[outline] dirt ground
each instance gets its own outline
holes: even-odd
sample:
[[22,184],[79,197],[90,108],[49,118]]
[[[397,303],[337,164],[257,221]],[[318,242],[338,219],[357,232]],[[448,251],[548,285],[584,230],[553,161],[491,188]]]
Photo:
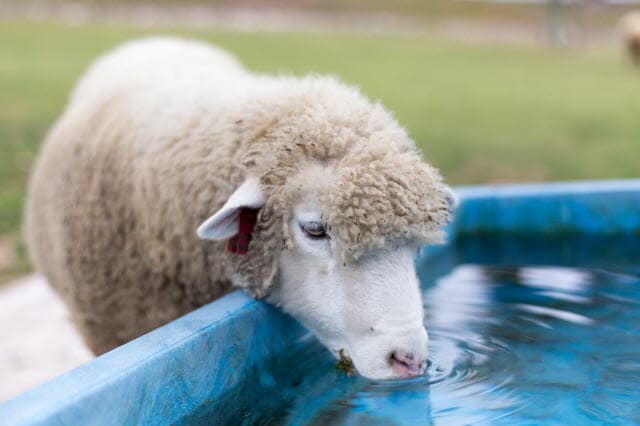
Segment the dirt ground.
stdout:
[[93,358],[93,356],[86,347],[68,319],[68,311],[60,299],[49,287],[42,276],[32,275],[0,287],[0,363],[0,402],[7,400],[31,388],[63,373]]
[[15,258],[14,243],[10,239],[0,238],[0,271],[4,270],[10,266],[15,262]]

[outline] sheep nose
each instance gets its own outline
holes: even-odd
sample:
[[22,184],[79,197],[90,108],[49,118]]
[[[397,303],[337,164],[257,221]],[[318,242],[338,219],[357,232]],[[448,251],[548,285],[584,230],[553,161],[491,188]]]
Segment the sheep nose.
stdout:
[[396,350],[391,353],[389,357],[389,363],[394,373],[400,378],[406,378],[418,376],[423,374],[426,366],[426,359],[422,357],[417,357],[414,353],[400,350]]

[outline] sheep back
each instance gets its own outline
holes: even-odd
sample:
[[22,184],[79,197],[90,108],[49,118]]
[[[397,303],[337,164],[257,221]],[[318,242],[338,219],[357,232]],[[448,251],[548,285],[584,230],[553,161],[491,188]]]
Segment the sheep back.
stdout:
[[80,329],[91,349],[98,353],[108,350],[228,292],[230,284],[224,264],[218,257],[224,252],[223,244],[206,243],[197,239],[194,231],[200,221],[221,206],[244,177],[238,163],[234,135],[225,129],[223,99],[233,97],[228,87],[246,74],[237,61],[224,52],[199,43],[164,39],[148,39],[127,44],[99,59],[76,87],[66,111],[48,134],[33,171],[26,209],[26,238],[35,267],[43,273],[69,306],[73,320]]

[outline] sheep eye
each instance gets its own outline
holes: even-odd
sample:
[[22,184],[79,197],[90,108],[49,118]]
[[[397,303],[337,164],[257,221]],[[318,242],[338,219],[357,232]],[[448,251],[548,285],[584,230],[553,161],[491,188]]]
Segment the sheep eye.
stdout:
[[321,222],[301,222],[300,225],[301,229],[309,238],[316,239],[323,239],[328,237],[324,224]]

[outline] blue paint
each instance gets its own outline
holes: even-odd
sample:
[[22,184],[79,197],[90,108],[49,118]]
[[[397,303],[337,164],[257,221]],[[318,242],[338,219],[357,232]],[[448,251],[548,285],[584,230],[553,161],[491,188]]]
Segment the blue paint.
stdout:
[[[0,406],[0,424],[74,425],[79,424],[159,424],[204,422],[234,403],[248,416],[254,415],[238,399],[238,392],[248,388],[248,382],[257,381],[268,393],[281,392],[287,389],[290,397],[302,383],[327,389],[325,396],[328,401],[341,394],[341,377],[327,378],[325,372],[333,363],[327,352],[306,337],[306,332],[296,322],[263,303],[254,301],[239,292],[235,292],[219,300],[94,360],[52,381]],[[640,235],[640,180],[458,188],[461,204],[450,230],[450,239],[467,244],[467,252],[480,263],[488,248],[477,241],[484,235],[495,234],[565,235]],[[389,399],[414,414],[422,406],[414,421],[428,422],[433,413],[424,410],[426,398],[434,401],[422,389],[398,390]],[[279,365],[277,361],[286,350],[304,351],[312,343],[319,358],[318,367]],[[452,256],[445,246],[426,249],[420,262],[430,262],[431,269],[446,272],[447,258]],[[386,408],[376,399],[361,395],[354,404],[362,413],[386,415]],[[313,407],[300,403],[299,413],[312,413]],[[622,263],[625,257],[622,252],[608,261]],[[354,379],[353,386],[367,386],[366,380]],[[502,250],[507,260],[510,255],[516,251]],[[279,374],[288,370],[297,370],[287,374]],[[577,253],[574,262],[581,262]]]

